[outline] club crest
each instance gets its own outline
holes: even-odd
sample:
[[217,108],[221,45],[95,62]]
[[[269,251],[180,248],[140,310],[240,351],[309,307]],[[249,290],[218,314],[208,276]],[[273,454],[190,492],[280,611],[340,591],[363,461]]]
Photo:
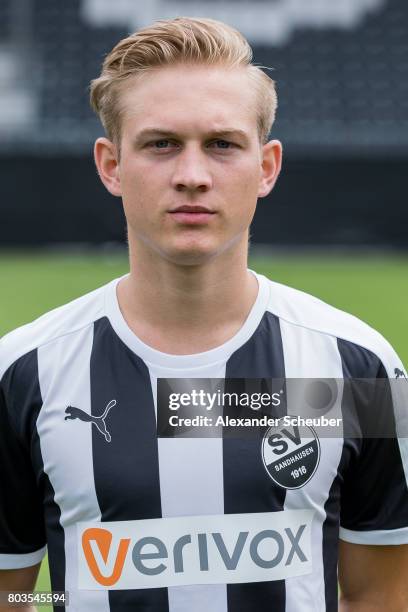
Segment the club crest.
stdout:
[[312,427],[285,425],[283,417],[278,426],[269,428],[264,435],[262,442],[262,458],[266,471],[275,484],[286,489],[297,489],[303,487],[313,476],[318,466],[320,458],[320,444],[317,436]]

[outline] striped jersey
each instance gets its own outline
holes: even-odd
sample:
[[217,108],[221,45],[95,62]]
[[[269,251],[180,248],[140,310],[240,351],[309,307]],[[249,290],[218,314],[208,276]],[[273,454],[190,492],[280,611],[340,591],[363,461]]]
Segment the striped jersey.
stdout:
[[[392,393],[389,408],[395,435],[374,440],[339,435],[312,441],[302,452],[314,466],[312,476],[301,486],[293,486],[269,473],[261,437],[161,438],[156,431],[157,379],[169,378],[260,379],[321,378],[346,380],[351,378],[390,379],[406,376],[399,358],[382,336],[363,322],[309,295],[257,275],[259,294],[242,328],[222,346],[194,355],[163,354],[142,342],[128,326],[121,313],[116,294],[118,279],[6,335],[0,344],[0,569],[22,568],[39,563],[48,550],[52,590],[69,592],[69,611],[100,612],[133,610],[143,612],[294,612],[337,611],[337,556],[339,538],[352,543],[381,545],[408,543],[408,439],[400,435],[407,418],[405,403]],[[331,412],[347,419],[345,402],[341,398]]]

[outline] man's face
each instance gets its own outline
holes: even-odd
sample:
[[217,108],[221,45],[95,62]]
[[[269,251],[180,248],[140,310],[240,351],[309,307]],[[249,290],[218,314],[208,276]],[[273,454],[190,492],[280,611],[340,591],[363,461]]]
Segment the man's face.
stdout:
[[259,141],[256,118],[254,85],[244,69],[229,70],[221,67],[191,66],[178,66],[161,68],[127,84],[120,97],[123,110],[120,163],[117,169],[131,246],[135,241],[174,263],[187,265],[200,264],[238,243],[246,246],[248,231],[255,210],[257,198],[264,194],[261,188],[263,149]]

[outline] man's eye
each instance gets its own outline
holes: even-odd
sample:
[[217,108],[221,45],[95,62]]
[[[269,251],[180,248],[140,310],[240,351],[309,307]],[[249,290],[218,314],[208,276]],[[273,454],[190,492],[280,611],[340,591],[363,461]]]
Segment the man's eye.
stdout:
[[216,140],[218,141],[214,141],[212,144],[216,145],[216,148],[221,149],[228,149],[232,147],[233,145],[234,144],[230,142],[225,140]]
[[168,150],[177,145],[171,141],[167,139],[162,139],[153,141],[147,143],[147,147],[155,151],[156,150]]
[[163,139],[161,140],[155,141],[153,144],[155,148],[159,148],[161,149],[168,148],[169,144],[170,146],[170,141],[168,140]]

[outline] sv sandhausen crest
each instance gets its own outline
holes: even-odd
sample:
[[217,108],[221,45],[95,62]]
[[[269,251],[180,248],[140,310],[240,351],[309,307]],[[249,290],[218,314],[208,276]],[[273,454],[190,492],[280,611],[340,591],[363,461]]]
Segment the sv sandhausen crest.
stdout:
[[313,428],[306,426],[299,426],[285,423],[288,419],[283,417],[277,427],[270,427],[266,432],[262,441],[262,458],[266,470],[272,481],[284,489],[298,489],[305,485],[312,477],[318,466],[320,458],[320,444],[317,436]]

